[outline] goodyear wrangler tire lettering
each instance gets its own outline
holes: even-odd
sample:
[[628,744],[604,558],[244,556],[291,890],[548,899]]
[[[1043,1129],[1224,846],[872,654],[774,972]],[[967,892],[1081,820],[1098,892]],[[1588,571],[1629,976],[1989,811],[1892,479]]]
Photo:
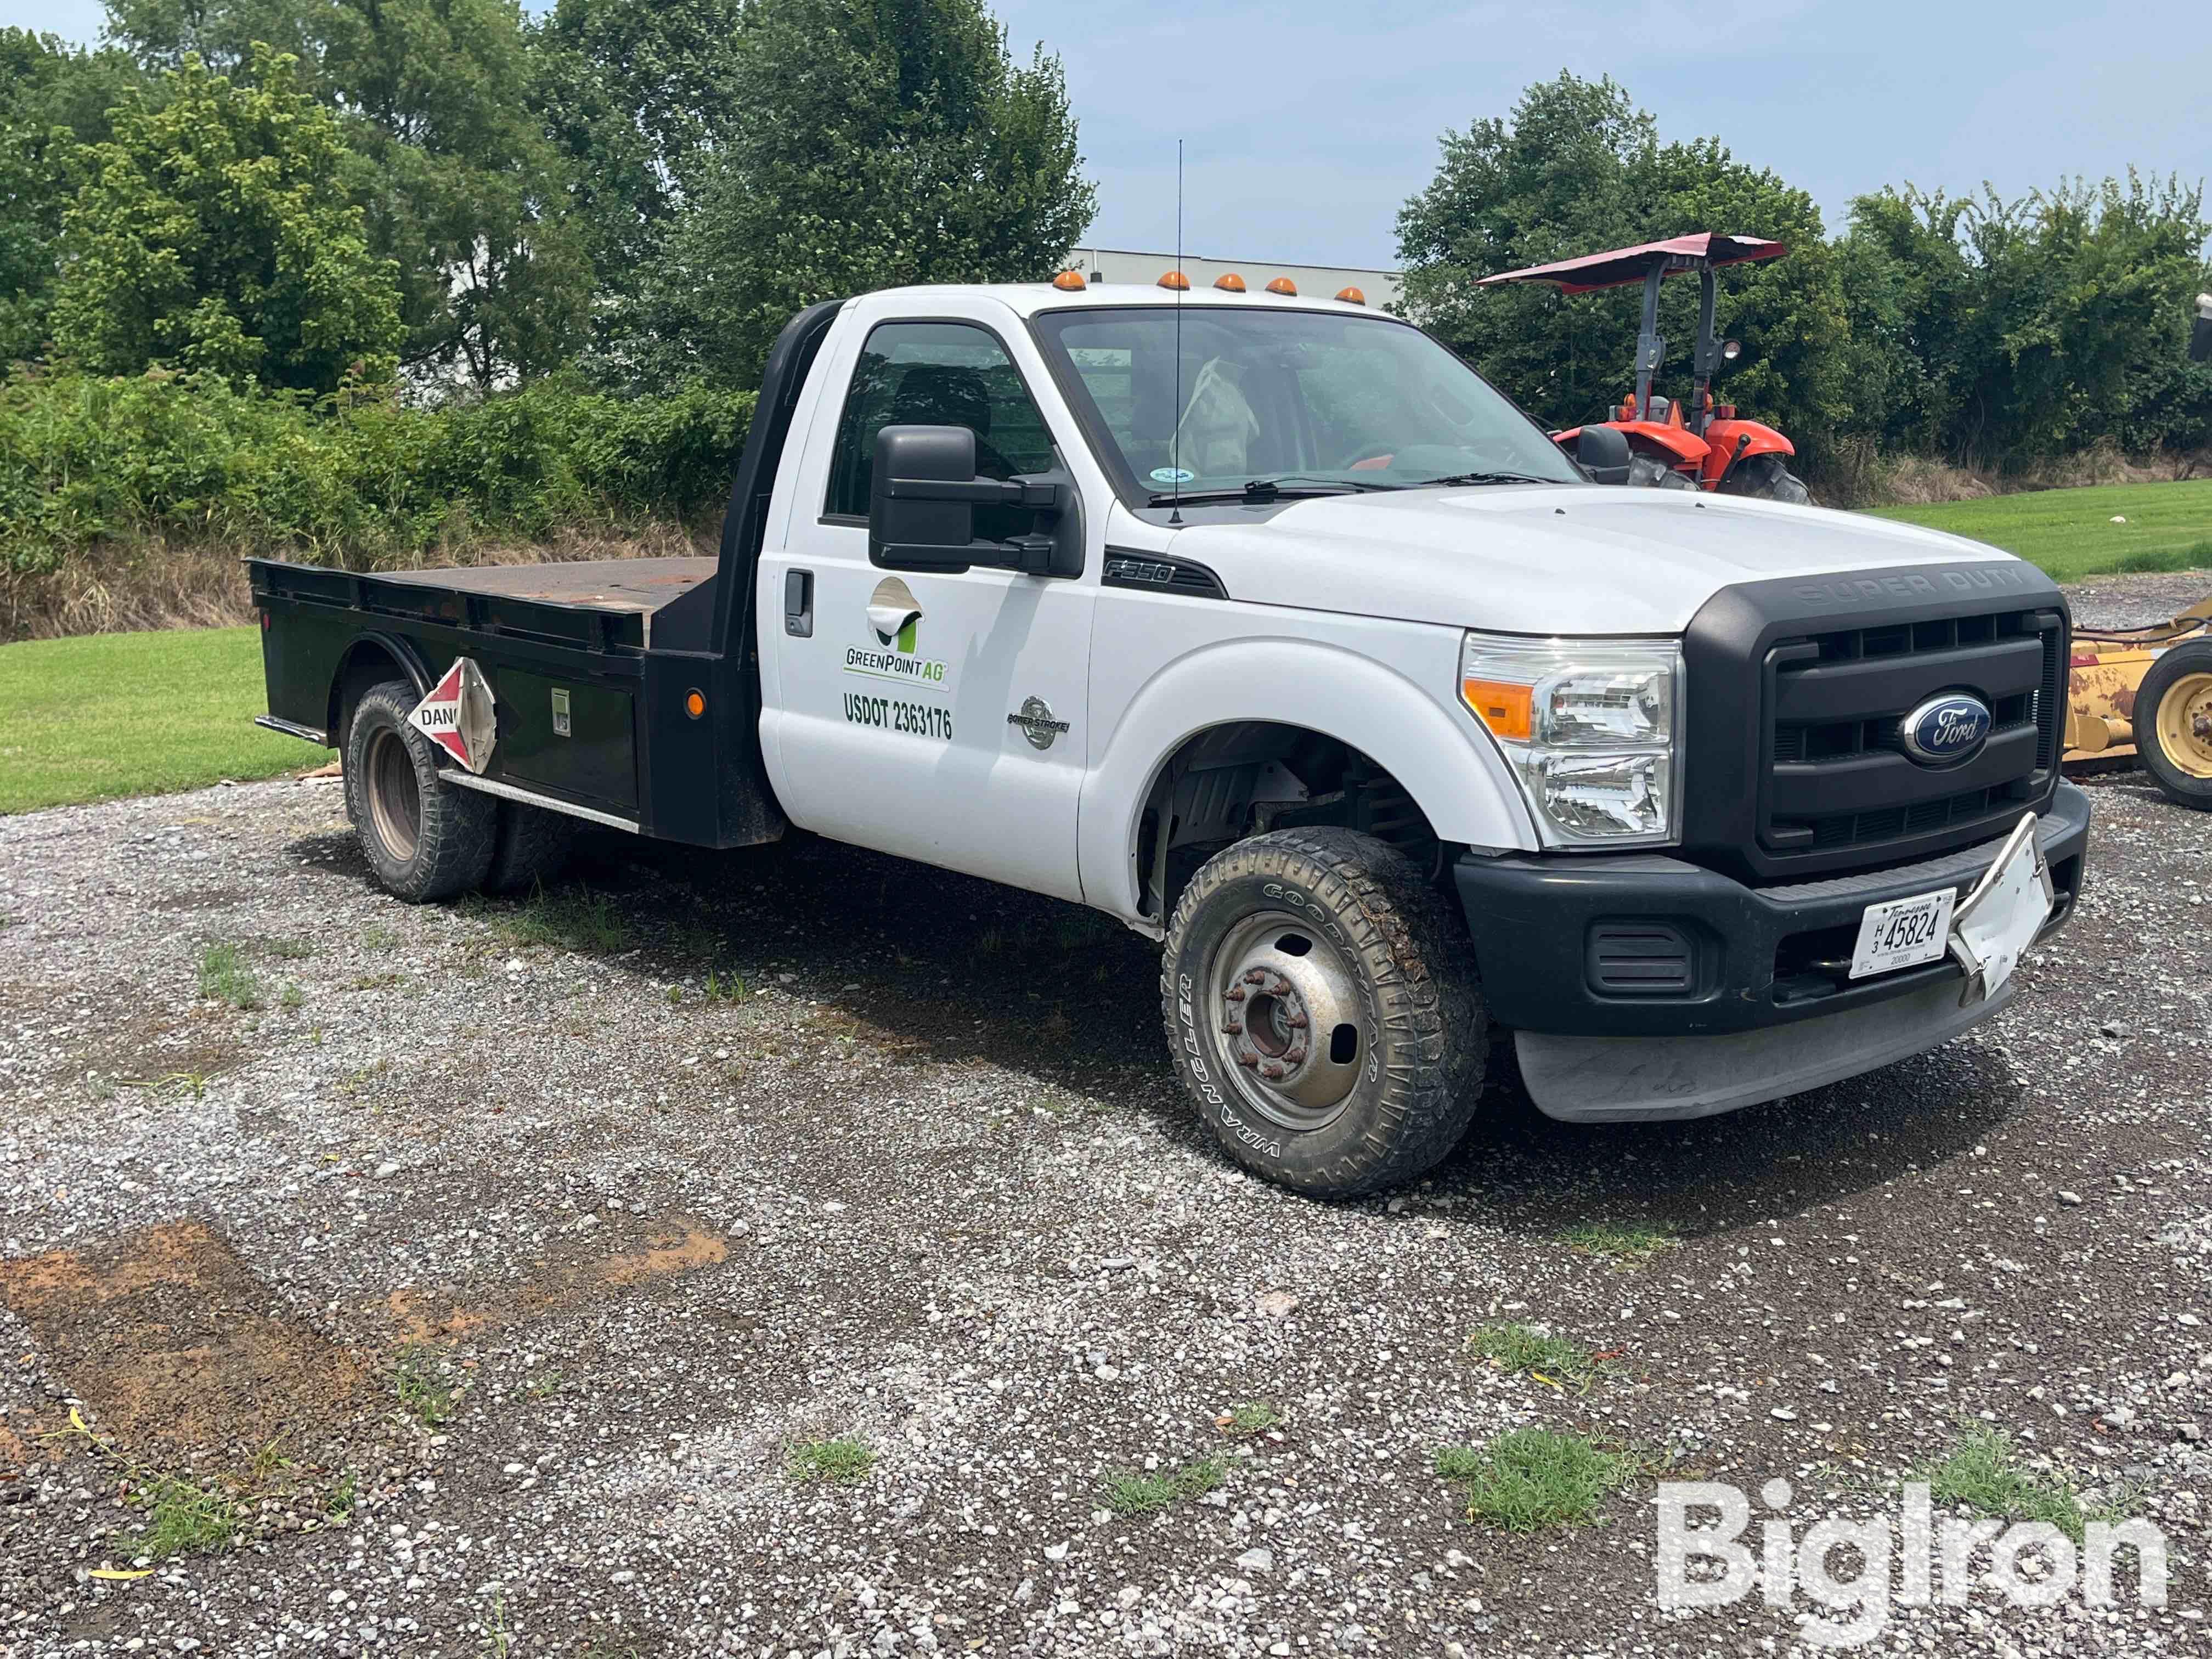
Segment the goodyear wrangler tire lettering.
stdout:
[[1318,1195],[1352,1195],[1406,1182],[1441,1158],[1462,1134],[1476,1102],[1488,1052],[1487,1024],[1462,923],[1402,856],[1376,839],[1340,829],[1303,829],[1255,836],[1226,849],[1196,872],[1177,904],[1168,935],[1161,984],[1164,1020],[1179,1077],[1229,1157],[1272,1181]]

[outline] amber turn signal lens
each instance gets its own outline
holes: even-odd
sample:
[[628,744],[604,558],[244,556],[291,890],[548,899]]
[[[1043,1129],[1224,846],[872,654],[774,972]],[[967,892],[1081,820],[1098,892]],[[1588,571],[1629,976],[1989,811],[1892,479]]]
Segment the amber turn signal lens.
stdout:
[[1178,291],[1188,290],[1190,285],[1188,277],[1179,270],[1170,270],[1161,275],[1157,285],[1167,289]]
[[1212,286],[1217,289],[1240,294],[1246,292],[1246,285],[1240,274],[1230,272],[1224,274],[1216,279]]
[[684,706],[687,714],[695,720],[702,717],[705,712],[706,703],[703,695],[696,689],[687,693],[684,702]]
[[1467,706],[1480,718],[1493,735],[1503,740],[1528,742],[1532,732],[1533,694],[1530,686],[1467,678],[1462,682],[1462,697]]
[[1289,278],[1279,276],[1267,283],[1266,291],[1271,294],[1295,297],[1298,290]]
[[1087,286],[1086,279],[1081,272],[1072,270],[1060,271],[1053,279],[1052,285],[1057,289],[1066,291],[1084,291]]

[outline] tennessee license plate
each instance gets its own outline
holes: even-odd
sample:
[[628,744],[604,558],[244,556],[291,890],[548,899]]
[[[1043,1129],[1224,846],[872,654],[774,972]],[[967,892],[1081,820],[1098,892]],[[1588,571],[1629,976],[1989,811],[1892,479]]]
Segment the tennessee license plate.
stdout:
[[1868,905],[1863,914],[1849,976],[1854,980],[1941,959],[1947,954],[1951,922],[1957,896],[1955,889],[1950,889]]

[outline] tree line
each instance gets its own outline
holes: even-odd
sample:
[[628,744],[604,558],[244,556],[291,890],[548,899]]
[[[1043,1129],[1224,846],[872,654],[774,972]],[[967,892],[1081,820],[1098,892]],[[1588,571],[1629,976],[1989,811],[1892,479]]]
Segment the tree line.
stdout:
[[416,384],[486,392],[568,369],[610,392],[659,391],[687,381],[747,385],[781,319],[809,300],[902,282],[1018,279],[1048,274],[1092,216],[1060,64],[1041,50],[1018,61],[982,0],[563,0],[535,21],[511,0],[110,0],[106,46],[89,52],[15,28],[0,33],[0,361],[62,360],[111,374],[162,367],[322,394],[406,373]]
[[[1745,348],[1715,392],[1790,434],[1817,471],[1868,452],[1935,456],[1964,466],[2008,470],[2105,443],[2132,453],[2198,451],[2212,444],[2212,368],[2186,361],[2191,296],[2212,284],[2201,181],[2151,178],[2066,182],[2015,199],[1892,186],[1855,198],[1841,234],[1828,237],[1811,198],[1771,172],[1737,161],[1717,138],[1662,141],[1656,122],[1617,82],[1566,75],[1528,88],[1510,113],[1444,135],[1438,172],[1400,213],[1407,307],[1548,423],[1578,424],[1621,400],[1632,362],[1641,298],[1632,290],[1563,298],[1547,286],[1476,287],[1484,275],[1701,229],[1780,240],[1790,257],[1722,272],[1721,327]],[[1662,289],[1662,332],[1671,341],[1666,375],[1686,391],[1697,285],[1678,279]]]
[[[140,532],[223,534],[337,558],[402,558],[478,533],[537,534],[550,521],[712,511],[769,343],[799,306],[892,283],[1042,279],[1085,233],[1096,210],[1059,61],[1041,47],[1017,54],[982,0],[562,0],[533,20],[513,0],[109,0],[106,45],[88,50],[13,28],[0,38],[0,568],[50,568],[73,549]],[[1437,172],[1399,216],[1407,311],[1550,423],[1586,420],[1626,390],[1637,321],[1634,296],[1476,288],[1483,274],[1693,229],[1778,238],[1792,258],[1723,273],[1724,327],[1746,346],[1721,395],[1790,433],[1815,471],[1878,450],[2012,466],[2094,444],[2186,453],[2212,444],[2212,369],[2185,362],[2188,296],[2209,286],[2201,186],[2170,177],[2069,184],[2016,200],[1887,188],[1857,198],[1834,238],[1808,195],[1709,138],[1670,141],[1616,82],[1565,76],[1529,88],[1510,112],[1444,135]],[[1663,321],[1684,382],[1693,284],[1674,283]]]

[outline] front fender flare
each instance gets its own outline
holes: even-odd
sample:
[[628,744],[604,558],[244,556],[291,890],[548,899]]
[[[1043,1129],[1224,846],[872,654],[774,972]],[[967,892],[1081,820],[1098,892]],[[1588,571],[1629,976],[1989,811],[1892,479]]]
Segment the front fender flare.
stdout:
[[1144,806],[1159,772],[1189,738],[1210,728],[1246,720],[1302,726],[1349,744],[1389,771],[1415,800],[1441,840],[1476,845],[1528,848],[1536,845],[1534,824],[1494,744],[1471,716],[1449,708],[1394,668],[1339,646],[1305,638],[1247,639],[1200,648],[1166,665],[1145,684],[1116,724],[1083,787],[1079,820],[1079,875],[1086,902],[1130,921],[1140,917],[1134,857]]

